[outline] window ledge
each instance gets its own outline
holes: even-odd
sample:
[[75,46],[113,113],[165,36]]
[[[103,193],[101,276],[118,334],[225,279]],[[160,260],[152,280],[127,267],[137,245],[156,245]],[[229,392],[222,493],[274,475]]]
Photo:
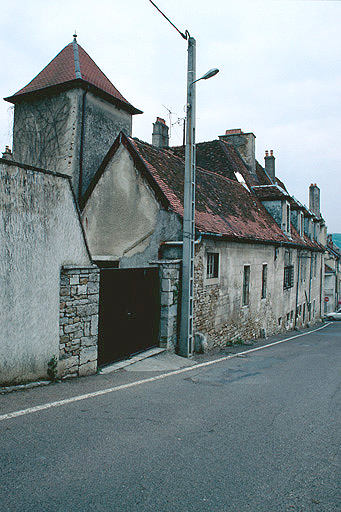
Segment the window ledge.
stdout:
[[204,281],[204,286],[212,285],[216,285],[220,283],[220,279],[219,277],[217,278],[205,278]]

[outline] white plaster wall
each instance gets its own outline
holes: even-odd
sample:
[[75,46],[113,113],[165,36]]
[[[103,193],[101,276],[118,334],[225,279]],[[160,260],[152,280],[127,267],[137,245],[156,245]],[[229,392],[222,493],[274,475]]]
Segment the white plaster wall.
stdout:
[[0,359],[0,383],[20,382],[46,376],[47,364],[51,357],[59,354],[59,313],[60,269],[63,264],[88,265],[90,262],[69,182],[67,178],[21,168],[0,162]]
[[160,208],[155,196],[134,166],[133,162],[126,148],[121,146],[108,165],[92,193],[83,211],[83,223],[92,257],[101,256],[109,256],[113,258],[120,259],[127,255],[131,257],[144,251],[148,245],[155,229]]

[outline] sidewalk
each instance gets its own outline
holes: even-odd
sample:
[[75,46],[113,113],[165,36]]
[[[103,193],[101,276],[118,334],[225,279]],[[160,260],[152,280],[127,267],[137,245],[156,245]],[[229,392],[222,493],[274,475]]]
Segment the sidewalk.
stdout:
[[95,380],[112,380],[115,376],[126,377],[130,381],[135,379],[134,374],[153,373],[165,373],[196,365],[213,360],[226,357],[227,355],[240,353],[256,347],[262,347],[275,342],[295,337],[313,331],[323,324],[318,324],[314,327],[298,331],[290,331],[262,339],[251,340],[242,344],[214,348],[203,354],[195,354],[190,358],[185,358],[157,347],[149,349],[141,353],[124,360],[113,363],[99,369],[97,374],[92,376],[62,380],[57,382],[43,381],[33,382],[21,385],[5,387],[0,387],[0,394],[5,394],[15,391],[28,390],[33,388],[54,385],[61,383],[71,382],[77,388],[76,381],[84,385],[86,381]]

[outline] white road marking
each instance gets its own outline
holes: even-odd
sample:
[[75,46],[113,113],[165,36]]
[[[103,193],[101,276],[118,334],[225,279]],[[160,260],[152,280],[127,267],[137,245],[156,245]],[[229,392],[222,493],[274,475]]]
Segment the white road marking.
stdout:
[[325,328],[330,324],[326,324],[316,329],[265,345],[234,354],[232,354],[210,361],[172,371],[167,373],[146,379],[137,381],[130,383],[89,393],[66,399],[40,405],[16,411],[2,415],[0,415],[0,421],[18,417],[52,408],[57,407],[111,393],[148,383],[164,379],[168,377],[210,366],[227,360],[271,347],[300,337],[305,336]]

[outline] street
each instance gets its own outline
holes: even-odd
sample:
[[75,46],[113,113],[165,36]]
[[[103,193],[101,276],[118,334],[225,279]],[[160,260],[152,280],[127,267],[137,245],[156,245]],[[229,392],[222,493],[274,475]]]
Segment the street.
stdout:
[[[167,361],[168,354],[163,354],[119,371],[0,395],[1,462],[0,467],[0,512],[73,512],[77,511],[144,512],[230,511],[241,512],[332,512],[341,511],[340,486],[340,404],[341,322],[331,322],[311,331],[292,332],[263,341],[263,345],[284,341],[261,349],[258,343],[240,349],[241,353],[230,358],[226,352],[218,355],[224,359],[216,363],[217,355],[205,354],[177,371],[157,369],[157,361]],[[12,418],[11,412],[24,411]],[[33,408],[45,405],[40,411]]]

